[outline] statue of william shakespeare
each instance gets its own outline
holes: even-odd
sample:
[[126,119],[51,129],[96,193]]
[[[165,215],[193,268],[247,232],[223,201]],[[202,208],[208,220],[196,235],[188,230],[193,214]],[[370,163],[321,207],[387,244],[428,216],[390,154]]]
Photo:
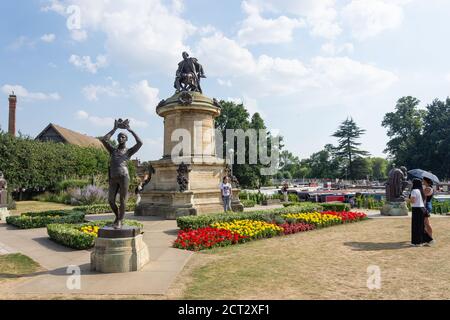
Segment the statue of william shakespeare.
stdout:
[[[110,154],[109,181],[109,186],[108,201],[116,217],[113,226],[116,229],[121,229],[123,224],[128,196],[128,191],[130,179],[127,163],[136,152],[141,148],[143,144],[141,140],[137,135],[130,127],[128,120],[118,119],[120,120],[115,120],[114,127],[111,131],[101,138],[101,141]],[[117,129],[124,129],[130,132],[136,140],[136,144],[132,148],[128,149],[126,147],[126,143],[128,139],[127,135],[122,132],[119,133],[117,138],[118,144],[117,148],[110,143],[111,138]],[[120,204],[118,208],[116,202],[116,197],[119,192],[120,198]]]
[[192,91],[202,93],[200,82],[201,78],[206,78],[204,73],[203,68],[196,58],[190,57],[187,52],[182,52],[183,60],[178,64],[178,68],[176,72],[176,77],[174,85],[177,93],[183,91]]

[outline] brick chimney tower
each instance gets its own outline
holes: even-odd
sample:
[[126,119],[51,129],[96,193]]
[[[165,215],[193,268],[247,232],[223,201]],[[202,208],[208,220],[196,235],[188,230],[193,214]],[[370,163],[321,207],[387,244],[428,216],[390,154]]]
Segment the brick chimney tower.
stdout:
[[16,108],[17,98],[13,91],[12,93],[9,97],[9,129],[8,131],[10,135],[15,136],[16,132]]

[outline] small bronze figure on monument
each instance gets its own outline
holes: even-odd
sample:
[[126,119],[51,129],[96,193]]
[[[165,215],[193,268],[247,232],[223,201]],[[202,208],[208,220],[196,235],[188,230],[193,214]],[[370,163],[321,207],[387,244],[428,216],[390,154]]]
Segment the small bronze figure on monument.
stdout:
[[[129,120],[124,120],[120,119],[115,121],[113,129],[101,139],[101,141],[110,154],[109,181],[109,186],[108,201],[116,217],[113,227],[116,229],[121,229],[125,213],[128,195],[128,191],[130,179],[127,163],[136,152],[141,148],[143,144],[141,140],[137,135],[130,127]],[[124,129],[130,132],[136,140],[136,144],[132,148],[128,149],[126,147],[126,143],[128,139],[127,135],[122,132],[117,135],[118,147],[116,148],[110,143],[110,139],[117,129]],[[119,192],[120,196],[120,205],[118,208],[116,202],[116,197]]]
[[191,91],[198,92],[202,93],[200,82],[201,78],[206,78],[204,73],[203,68],[196,58],[191,58],[187,52],[182,52],[183,60],[178,64],[178,68],[176,72],[176,77],[174,85],[177,93],[183,91]]

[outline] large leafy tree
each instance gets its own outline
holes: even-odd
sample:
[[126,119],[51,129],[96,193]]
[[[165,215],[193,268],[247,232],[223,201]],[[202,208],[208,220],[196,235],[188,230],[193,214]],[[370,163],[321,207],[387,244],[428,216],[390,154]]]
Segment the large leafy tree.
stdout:
[[[215,127],[221,131],[223,139],[223,152],[224,156],[228,157],[230,148],[237,150],[237,141],[226,141],[226,129],[241,129],[245,131],[249,129],[261,130],[265,130],[265,137],[268,142],[268,146],[270,151],[270,143],[271,133],[267,130],[263,119],[259,113],[254,113],[250,118],[250,114],[242,103],[238,104],[228,101],[222,101],[220,103],[222,107],[220,116],[215,120]],[[263,167],[258,158],[257,164],[249,164],[249,142],[246,138],[245,147],[246,152],[245,156],[246,164],[237,164],[237,155],[235,152],[234,155],[233,174],[237,177],[242,186],[254,188],[268,183],[271,177],[269,176],[261,175],[261,168]],[[259,156],[259,146],[257,146],[257,153]]]
[[420,167],[423,156],[422,133],[424,125],[424,117],[427,111],[418,109],[420,101],[412,96],[407,96],[399,99],[395,107],[395,111],[386,114],[382,122],[382,126],[387,128],[387,134],[390,139],[387,144],[385,151],[397,166],[403,165],[409,168]]
[[420,145],[420,153],[423,157],[421,164],[427,169],[432,171],[439,176],[443,178],[447,178],[450,177],[450,98],[447,98],[444,102],[437,99],[427,106],[427,110],[424,119],[424,127]]
[[[335,155],[340,158],[341,158],[344,164],[345,176],[351,179],[357,179],[360,174],[357,171],[357,167],[355,164],[355,160],[358,158],[369,155],[367,151],[362,150],[358,147],[362,144],[357,141],[366,130],[360,128],[352,118],[348,118],[342,122],[338,129],[332,136],[338,138],[338,144],[335,148]],[[360,166],[358,163],[358,169]]]

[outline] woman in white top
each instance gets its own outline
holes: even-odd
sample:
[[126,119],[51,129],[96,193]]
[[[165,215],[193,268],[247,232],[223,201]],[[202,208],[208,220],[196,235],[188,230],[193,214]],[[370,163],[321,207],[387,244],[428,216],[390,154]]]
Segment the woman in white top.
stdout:
[[424,203],[425,196],[422,185],[422,181],[419,179],[414,179],[412,188],[410,196],[410,201],[412,209],[412,214],[411,241],[412,245],[417,246],[421,246],[424,244],[428,244],[434,240],[425,232],[425,219],[426,211]]

